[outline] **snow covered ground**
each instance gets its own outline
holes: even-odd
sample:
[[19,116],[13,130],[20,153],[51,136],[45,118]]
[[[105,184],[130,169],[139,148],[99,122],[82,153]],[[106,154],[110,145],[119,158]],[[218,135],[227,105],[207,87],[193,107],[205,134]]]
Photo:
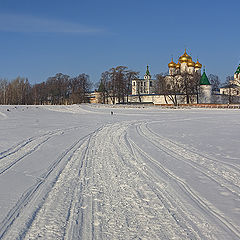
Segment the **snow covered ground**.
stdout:
[[74,105],[71,106],[0,106],[0,239],[104,239],[206,239],[229,240],[240,239],[240,110],[186,109],[163,109],[159,107],[130,108],[95,105]]

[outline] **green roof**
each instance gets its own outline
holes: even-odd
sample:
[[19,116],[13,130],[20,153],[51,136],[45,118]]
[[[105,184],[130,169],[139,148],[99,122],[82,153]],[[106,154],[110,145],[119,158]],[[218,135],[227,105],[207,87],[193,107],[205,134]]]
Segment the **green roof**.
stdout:
[[239,65],[235,73],[235,74],[239,74],[240,72],[240,63]]
[[149,68],[148,64],[147,66],[146,75],[150,76]]
[[211,85],[205,72],[205,69],[200,80],[200,85]]

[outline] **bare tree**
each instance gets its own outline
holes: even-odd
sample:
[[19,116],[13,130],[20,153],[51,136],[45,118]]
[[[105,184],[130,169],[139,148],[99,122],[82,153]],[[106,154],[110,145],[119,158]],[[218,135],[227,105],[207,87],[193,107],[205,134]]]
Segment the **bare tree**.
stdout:
[[46,83],[44,82],[41,83],[33,85],[32,89],[33,103],[36,105],[42,105],[47,103],[48,101],[48,97],[49,95],[47,91]]
[[6,80],[5,80],[1,82],[2,90],[3,104],[17,104],[15,105],[24,104],[32,104],[31,90],[31,86],[27,79],[26,78],[16,77],[18,78],[14,79],[8,83]]
[[218,76],[213,74],[209,74],[208,78],[212,86],[212,92],[219,91],[220,85],[220,81]]
[[182,89],[182,82],[179,76],[180,75],[175,74],[170,76],[165,76],[162,74],[158,74],[156,75],[157,79],[156,88],[158,94],[163,94],[165,99],[166,104],[168,104],[167,98],[168,99],[176,106],[178,105],[178,97],[180,93],[181,95]]
[[125,94],[127,97],[127,103],[128,101],[129,95],[131,94],[132,88],[132,80],[135,79],[139,78],[139,72],[138,72],[131,70],[126,70],[125,74],[126,82],[125,89],[126,87]]
[[87,94],[90,90],[92,85],[92,83],[91,83],[88,75],[83,73],[84,74],[81,74],[76,77],[75,77],[70,80],[71,92],[71,98],[73,103],[84,103],[88,102]]
[[110,92],[109,84],[110,86],[110,75],[108,71],[106,71],[102,73],[101,76],[100,82],[98,84],[98,92],[100,92],[101,96],[101,101],[103,104],[108,103],[108,100],[110,96],[109,90]]
[[226,79],[225,84],[224,82],[223,87],[227,89],[226,93],[228,102],[230,104],[234,102],[234,94],[233,92],[234,86],[233,82],[234,78],[233,76],[227,76]]
[[156,74],[156,82],[154,86],[154,92],[157,94],[164,95],[165,103],[168,104],[167,97],[169,94],[169,89],[167,89],[167,82],[165,78],[166,78],[167,74],[168,73],[159,73],[161,74]]
[[0,79],[0,104],[2,104],[6,105],[7,103],[7,91],[8,81],[5,79]]
[[51,104],[64,104],[66,99],[69,95],[68,93],[69,89],[69,76],[61,73],[57,73],[54,77],[49,77],[46,82],[46,89],[48,93],[48,99]]
[[139,73],[140,72],[132,71],[134,70],[130,70],[125,66],[119,66],[109,69],[109,70],[102,73],[101,78],[99,84],[99,90],[104,99],[108,99],[109,97],[114,105],[117,98],[118,103],[124,103],[126,99],[127,103],[128,101],[128,97],[131,93],[131,85],[132,79],[137,78]]
[[[199,102],[199,94],[200,88],[199,90],[200,84],[201,74],[197,72],[194,72],[192,76],[192,80],[191,78],[192,83],[191,88],[192,96],[196,96],[196,101],[198,105]],[[194,102],[194,99],[191,101]]]

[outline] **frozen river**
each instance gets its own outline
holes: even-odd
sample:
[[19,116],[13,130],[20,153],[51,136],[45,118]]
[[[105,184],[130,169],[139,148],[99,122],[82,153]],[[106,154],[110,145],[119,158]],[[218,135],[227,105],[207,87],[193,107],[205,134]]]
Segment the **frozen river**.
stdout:
[[116,107],[100,105],[73,105],[67,106],[0,106],[0,239],[110,239],[164,239],[221,239],[228,240],[240,239],[240,110],[202,109],[165,109],[158,107],[132,108]]

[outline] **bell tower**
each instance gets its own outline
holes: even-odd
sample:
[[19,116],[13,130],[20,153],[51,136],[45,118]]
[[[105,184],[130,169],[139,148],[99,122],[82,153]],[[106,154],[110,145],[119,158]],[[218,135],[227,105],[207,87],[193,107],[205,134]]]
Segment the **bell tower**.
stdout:
[[149,67],[147,64],[147,69],[145,74],[144,77],[145,80],[150,80],[151,78],[150,72],[149,71]]

